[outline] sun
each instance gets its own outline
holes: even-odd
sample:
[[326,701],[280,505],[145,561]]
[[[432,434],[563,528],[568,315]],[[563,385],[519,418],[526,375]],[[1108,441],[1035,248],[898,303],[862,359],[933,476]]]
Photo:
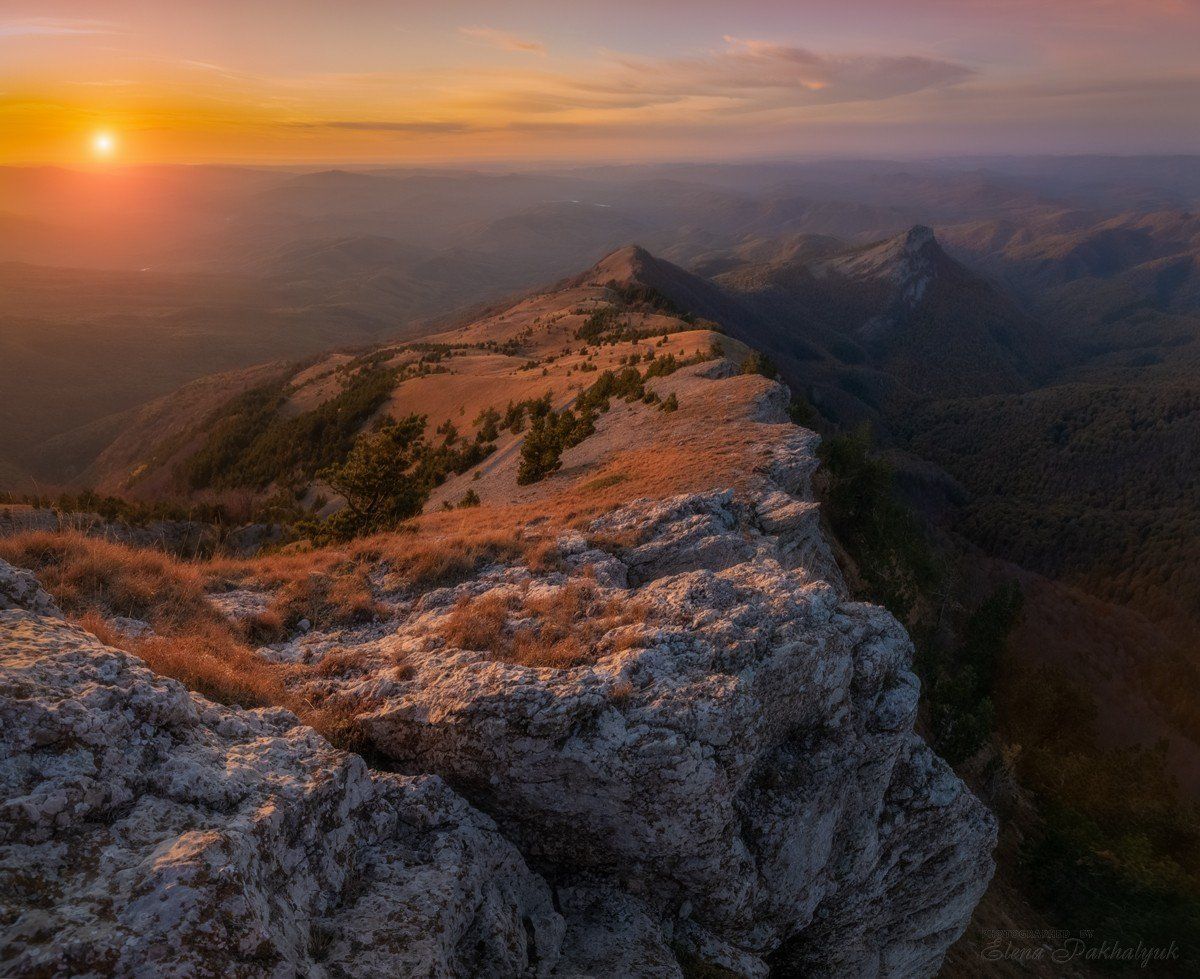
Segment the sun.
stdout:
[[115,151],[116,147],[116,140],[112,133],[108,132],[98,132],[92,136],[92,149],[94,154],[99,157],[104,158],[111,157]]

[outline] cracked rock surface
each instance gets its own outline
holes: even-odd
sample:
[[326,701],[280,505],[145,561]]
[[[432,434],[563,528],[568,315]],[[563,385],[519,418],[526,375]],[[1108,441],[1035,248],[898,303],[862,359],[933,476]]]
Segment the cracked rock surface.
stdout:
[[[741,975],[765,975],[772,963],[807,974],[932,975],[967,922],[993,871],[994,818],[913,732],[919,693],[908,635],[887,611],[847,599],[808,498],[815,437],[795,430],[775,447],[757,493],[738,500],[727,491],[634,502],[560,541],[561,571],[537,574],[524,568],[495,568],[460,585],[427,593],[384,639],[360,644],[354,676],[320,681],[322,694],[371,705],[361,715],[376,747],[406,770],[439,773],[491,817],[535,866],[556,882],[582,876],[637,904],[575,901],[603,931],[624,927],[640,948],[652,924],[657,941],[685,959]],[[592,663],[561,670],[502,661],[487,650],[459,648],[445,637],[457,608],[493,595],[510,607],[549,599],[572,588],[594,590],[597,606],[642,607],[645,621],[590,639]],[[517,610],[504,627],[518,631],[530,622]]]
[[136,659],[61,621],[21,610],[0,611],[0,728],[5,734],[0,780],[0,971],[5,976],[196,976],[529,975],[547,973],[556,963],[565,925],[553,908],[550,890],[486,816],[474,810],[436,777],[374,773],[357,756],[336,750],[285,710],[229,710],[189,693],[177,682],[155,676]]
[[44,615],[62,615],[52,597],[44,591],[32,572],[17,568],[0,559],[0,610],[21,609]]

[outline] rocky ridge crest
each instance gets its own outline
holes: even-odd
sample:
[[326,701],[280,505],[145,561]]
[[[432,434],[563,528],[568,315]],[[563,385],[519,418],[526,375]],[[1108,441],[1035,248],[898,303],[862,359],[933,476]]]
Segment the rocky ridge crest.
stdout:
[[[908,637],[888,612],[849,599],[821,531],[810,485],[817,437],[785,423],[781,388],[760,405],[761,421],[779,423],[750,490],[635,500],[585,528],[560,534],[551,571],[517,565],[488,567],[465,582],[395,603],[388,623],[306,635],[262,652],[271,659],[342,664],[303,679],[315,696],[353,708],[379,754],[403,774],[371,771],[359,757],[335,750],[285,711],[244,711],[214,705],[41,609],[0,611],[5,745],[0,959],[19,975],[70,970],[86,960],[98,975],[131,975],[152,967],[178,975],[354,975],[367,973],[669,976],[700,967],[740,975],[933,975],[989,882],[996,826],[992,817],[913,731],[919,694]],[[583,595],[589,609],[637,610],[579,631],[585,655],[567,669],[527,665],[497,652],[519,630],[539,628],[538,611]],[[452,618],[481,601],[503,612],[488,642],[455,642]]]

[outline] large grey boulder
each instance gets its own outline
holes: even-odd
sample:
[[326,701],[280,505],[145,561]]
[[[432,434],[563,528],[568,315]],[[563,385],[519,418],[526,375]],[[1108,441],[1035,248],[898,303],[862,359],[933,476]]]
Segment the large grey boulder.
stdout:
[[565,928],[548,888],[487,819],[437,779],[371,772],[359,757],[336,750],[285,710],[233,710],[209,702],[63,621],[12,610],[0,612],[0,972],[6,976],[230,976],[249,977],[537,975],[554,969]]
[[[405,774],[374,772],[280,710],[237,710],[214,705],[62,620],[28,573],[0,566],[0,630],[0,974],[128,976],[678,976],[689,975],[933,976],[990,881],[995,820],[914,732],[919,690],[908,636],[887,611],[849,599],[830,553],[810,491],[815,436],[781,428],[753,478],[731,491],[638,500],[559,540],[557,570],[492,566],[459,585],[395,602],[391,621],[305,635],[262,653],[280,663],[331,664],[294,673],[302,694],[356,711],[379,752]],[[555,668],[504,661],[504,638],[539,627],[548,609],[586,604],[572,626],[584,655],[579,665]],[[472,649],[455,642],[454,619],[482,599],[494,616]],[[230,616],[251,599],[230,595]]]

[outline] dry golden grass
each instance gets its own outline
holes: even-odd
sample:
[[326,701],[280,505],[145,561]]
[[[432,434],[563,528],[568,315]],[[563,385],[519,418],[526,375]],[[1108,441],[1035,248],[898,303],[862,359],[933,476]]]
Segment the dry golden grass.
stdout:
[[216,558],[202,562],[197,566],[207,587],[213,591],[231,587],[252,587],[268,589],[278,589],[313,574],[335,574],[349,562],[350,557],[344,550],[337,548],[299,550],[267,554],[251,558]]
[[324,678],[343,678],[363,675],[366,670],[365,658],[362,653],[351,650],[335,649],[326,654],[321,661],[312,667],[312,674]]
[[485,565],[496,563],[510,563],[523,557],[531,542],[522,539],[514,527],[496,529],[487,520],[467,521],[460,517],[457,527],[442,529],[432,522],[427,526],[418,524],[413,532],[374,536],[353,544],[352,552],[361,559],[383,560],[403,584],[418,592],[463,581]]
[[[387,568],[386,587],[414,594],[467,579],[488,564],[521,562],[540,572],[559,568],[556,537],[562,527],[611,506],[604,491],[594,507],[582,508],[566,496],[539,503],[536,513],[527,507],[488,507],[420,517],[404,530],[319,549],[297,549],[246,559],[180,560],[162,552],[116,544],[74,533],[26,533],[0,540],[0,558],[34,571],[68,614],[107,644],[138,654],[155,670],[214,700],[244,707],[281,706],[290,709],[342,747],[361,746],[362,736],[352,718],[363,705],[314,702],[297,692],[306,680],[354,677],[362,665],[355,653],[335,653],[315,668],[272,663],[257,656],[253,647],[284,637],[303,618],[322,629],[367,621],[382,613],[366,573],[370,567]],[[633,604],[619,608],[597,601],[594,584],[573,585],[512,607],[493,596],[460,605],[448,620],[448,638],[459,647],[485,650],[501,660],[535,666],[564,668],[593,662],[601,649],[624,649],[637,643],[638,630],[622,628],[645,620],[645,609]],[[234,587],[270,590],[277,596],[265,612],[235,624],[226,620],[206,599],[206,593]],[[157,635],[144,640],[120,635],[107,622],[116,615],[149,621]],[[626,481],[606,480],[605,489]]]
[[458,601],[445,622],[443,636],[451,646],[488,653],[498,660],[536,667],[568,668],[593,663],[606,651],[602,639],[616,632],[606,647],[614,651],[630,648],[637,644],[638,630],[621,628],[645,623],[649,617],[648,605],[634,601],[600,600],[594,585],[589,582],[574,582],[549,593],[532,597],[492,592],[473,598],[464,597]]
[[272,608],[268,608],[241,620],[237,624],[237,628],[243,640],[253,646],[261,646],[278,640],[287,633],[282,616]]
[[[204,582],[229,571],[228,561],[210,564],[184,562],[158,551],[128,547],[73,533],[32,532],[0,539],[0,558],[34,571],[69,616],[107,645],[126,650],[143,659],[151,669],[215,701],[243,707],[285,706],[342,748],[361,749],[363,738],[353,719],[361,706],[345,704],[315,705],[298,693],[295,682],[313,674],[312,668],[269,663],[256,654],[247,640],[251,628],[233,626],[205,599]],[[366,612],[365,578],[350,576],[311,586],[302,578],[290,594],[299,607],[318,604],[326,616],[350,616]],[[128,637],[117,632],[108,621],[118,615],[149,621],[157,634],[148,638]],[[310,560],[289,565],[296,572],[312,565]]]
[[[292,711],[305,724],[316,730],[335,746],[362,754],[371,748],[357,717],[370,706],[361,700],[315,698],[297,683],[312,677],[330,678],[354,676],[354,665],[362,666],[358,658],[347,654],[311,667],[266,662],[227,628],[216,627],[204,631],[172,636],[158,636],[142,640],[96,634],[105,642],[141,657],[154,672],[177,679],[190,689],[214,701],[243,708],[282,707]],[[84,620],[85,629],[95,623]]]
[[504,641],[504,633],[509,617],[509,604],[501,594],[491,593],[477,598],[462,597],[456,604],[449,616],[443,632],[445,638],[453,645],[465,649],[498,651]]
[[[204,562],[200,567],[204,582],[211,588],[240,586],[276,589],[288,587],[317,575],[362,581],[362,574],[371,567],[383,565],[397,588],[406,588],[419,593],[434,587],[461,582],[487,564],[520,560],[540,539],[524,535],[517,520],[477,514],[473,510],[422,518],[401,529],[318,549],[300,549],[243,559],[217,558]],[[350,600],[363,589],[345,585],[337,586],[342,599]]]
[[[741,376],[681,398],[680,411],[654,419],[638,439],[616,440],[569,478],[565,473],[525,491],[524,501],[423,515],[401,530],[325,548],[297,548],[253,558],[184,562],[159,552],[125,547],[70,534],[24,534],[0,541],[0,557],[33,570],[66,611],[105,641],[143,657],[151,667],[220,702],[250,706],[283,705],[342,747],[361,748],[365,744],[356,716],[366,706],[312,693],[358,673],[363,664],[355,652],[335,652],[316,668],[270,663],[255,655],[253,646],[283,637],[302,617],[321,628],[364,621],[380,613],[367,571],[383,572],[383,591],[415,594],[468,579],[487,564],[520,562],[540,572],[559,567],[556,538],[563,529],[585,527],[592,519],[634,499],[743,485],[783,427],[752,422],[745,408],[766,381]],[[450,361],[454,373],[404,384],[389,411],[429,413],[429,424],[473,418],[481,407],[498,407],[513,397],[539,396],[549,387],[565,399],[595,378],[577,371],[586,356],[595,367],[616,367],[627,354],[648,344],[618,345],[580,355],[573,333],[585,316],[558,317],[561,297],[535,297],[495,321],[496,339],[515,336],[536,323],[534,348],[515,358],[479,354]],[[636,646],[649,611],[642,604],[604,602],[594,584],[584,582],[530,600],[516,595],[511,603],[488,596],[456,607],[446,622],[447,641],[512,662],[562,668],[593,662],[599,655]],[[206,593],[236,587],[271,591],[277,596],[268,609],[249,621],[231,625],[206,599]],[[654,351],[684,356],[708,346],[716,336],[699,330],[673,335]],[[158,635],[141,641],[116,634],[106,622],[117,614],[149,621]],[[517,369],[524,358],[555,355],[553,377]],[[638,542],[627,535],[596,541],[615,550]],[[309,374],[314,391],[323,382],[316,369]],[[166,488],[150,478],[142,484],[152,490]]]
[[644,542],[645,535],[643,531],[629,530],[594,533],[588,536],[588,542],[591,547],[614,553],[626,549],[635,547]]
[[555,541],[548,539],[532,542],[526,547],[523,557],[524,563],[533,571],[539,573],[562,570],[563,566],[559,549]]
[[32,570],[65,611],[79,616],[91,611],[107,618],[121,616],[145,620],[160,632],[219,622],[221,618],[205,599],[202,578],[194,565],[184,563],[156,550],[134,548],[70,532],[31,532],[0,539],[0,557],[12,564]]
[[132,640],[117,644],[145,660],[154,671],[177,679],[190,689],[221,703],[245,707],[284,706],[303,714],[304,708],[286,688],[286,670],[264,660],[229,630],[220,626],[181,635],[158,636],[145,640]]
[[367,623],[380,617],[386,611],[375,599],[365,570],[360,567],[346,570],[343,574],[313,572],[285,583],[276,596],[269,611],[281,620],[285,629],[292,629],[303,619],[307,619],[314,627],[325,628]]
[[88,632],[96,636],[103,644],[116,647],[122,643],[122,637],[103,616],[96,612],[92,611],[85,613],[77,619],[78,624]]

